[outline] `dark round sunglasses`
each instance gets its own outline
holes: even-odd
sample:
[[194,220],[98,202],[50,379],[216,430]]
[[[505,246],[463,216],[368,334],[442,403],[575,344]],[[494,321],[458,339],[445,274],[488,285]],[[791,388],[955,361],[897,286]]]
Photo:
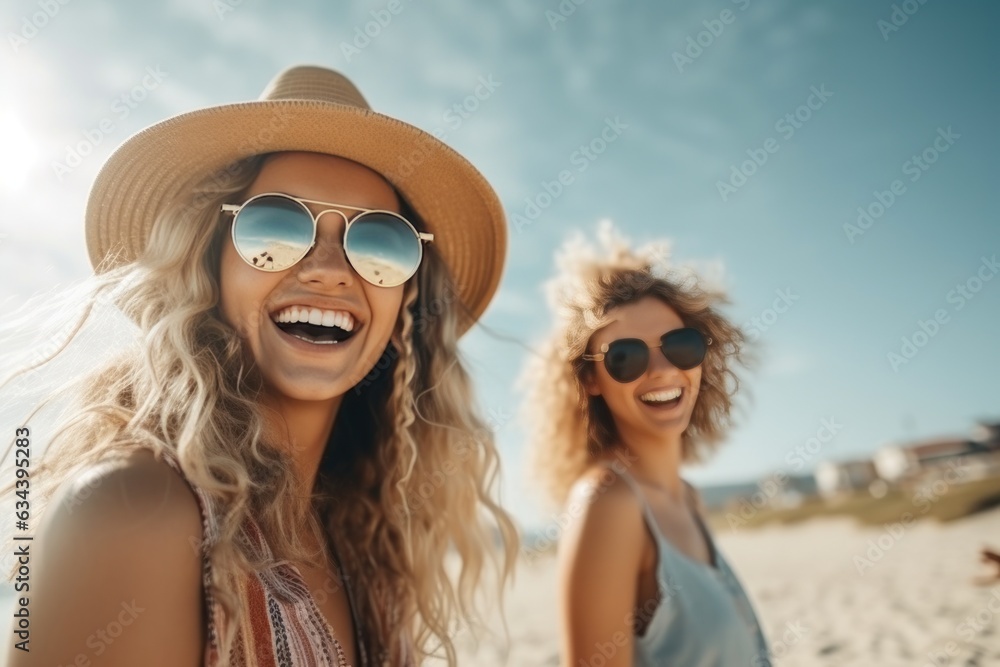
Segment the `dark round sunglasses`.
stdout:
[[670,331],[662,335],[658,345],[649,346],[645,341],[635,338],[620,339],[602,345],[599,354],[583,354],[582,359],[589,361],[604,361],[605,367],[612,378],[621,383],[628,383],[637,379],[647,371],[649,364],[649,349],[659,348],[666,359],[678,369],[687,370],[697,367],[702,363],[706,355],[708,345],[712,345],[712,339],[704,336],[698,329],[687,327]]
[[[348,260],[358,275],[374,285],[391,288],[402,284],[416,273],[423,256],[423,242],[433,240],[433,234],[418,232],[413,224],[397,213],[381,210],[374,210],[295,197],[282,193],[264,193],[252,197],[240,205],[222,205],[222,212],[233,214],[232,239],[237,252],[246,263],[262,271],[275,272],[289,269],[305,257],[315,244],[318,218],[327,213],[335,213],[345,219],[343,246]],[[306,204],[317,204],[330,207],[314,215]],[[358,215],[349,219],[340,208],[359,211]]]

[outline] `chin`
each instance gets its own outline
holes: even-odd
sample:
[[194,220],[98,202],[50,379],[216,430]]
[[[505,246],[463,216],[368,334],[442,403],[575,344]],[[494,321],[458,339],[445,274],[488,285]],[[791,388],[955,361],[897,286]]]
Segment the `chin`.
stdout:
[[661,426],[658,428],[652,429],[655,434],[662,436],[668,435],[673,436],[681,436],[687,429],[687,425],[686,423],[682,425],[677,425]]
[[659,420],[647,421],[647,429],[659,435],[679,435],[686,431],[690,422],[690,416],[686,415],[681,417],[660,421]]
[[287,380],[276,383],[268,382],[268,389],[274,395],[302,402],[314,401],[318,402],[331,400],[342,396],[354,386],[345,381],[338,381],[314,383],[307,383],[300,381]]

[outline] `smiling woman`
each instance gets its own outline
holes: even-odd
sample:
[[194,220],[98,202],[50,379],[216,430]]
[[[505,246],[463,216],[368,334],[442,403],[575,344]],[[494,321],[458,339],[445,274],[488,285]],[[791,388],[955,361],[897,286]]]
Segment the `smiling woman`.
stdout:
[[[266,161],[246,194],[249,201],[262,193],[295,191],[295,195],[314,201],[345,201],[349,208],[332,208],[313,202],[307,210],[326,211],[318,220],[300,214],[297,221],[311,230],[294,254],[303,257],[287,270],[263,270],[250,264],[237,248],[246,207],[237,212],[233,224],[233,242],[222,247],[220,279],[220,314],[245,339],[267,384],[279,394],[300,400],[325,400],[343,395],[372,369],[386,347],[397,321],[404,290],[402,281],[390,288],[360,277],[345,251],[348,234],[379,222],[363,221],[353,208],[399,211],[400,205],[393,187],[376,172],[352,161],[322,154],[287,152],[274,155]],[[297,219],[288,214],[282,218],[286,235]],[[275,317],[280,313],[296,322],[279,324]],[[419,248],[419,237],[410,235],[410,243]]]
[[601,240],[605,256],[583,242],[568,244],[560,258],[560,273],[549,286],[552,305],[558,314],[555,330],[526,373],[530,383],[525,409],[531,424],[538,470],[556,501],[571,503],[570,517],[559,542],[559,603],[563,665],[593,664],[598,655],[606,667],[728,667],[769,665],[770,653],[751,603],[706,526],[699,496],[680,475],[681,464],[704,459],[725,433],[738,380],[733,368],[746,360],[744,333],[718,312],[726,294],[708,287],[694,271],[664,265],[664,247],[634,251],[604,228]]
[[[276,76],[259,101],[200,110],[164,121],[128,139],[107,161],[91,190],[86,221],[88,246],[95,273],[82,320],[100,303],[110,302],[138,326],[137,341],[94,370],[79,373],[56,394],[73,402],[40,462],[32,462],[32,497],[45,502],[31,582],[31,653],[11,648],[6,663],[14,667],[71,663],[110,666],[419,664],[430,655],[457,662],[450,634],[456,624],[481,629],[474,599],[485,565],[498,566],[500,587],[511,571],[518,543],[513,523],[492,497],[499,459],[490,433],[471,398],[471,383],[457,352],[457,341],[484,310],[499,282],[506,242],[503,212],[495,193],[470,163],[438,142],[417,171],[402,180],[391,176],[408,149],[437,141],[412,126],[373,112],[350,81],[335,71],[297,66]],[[115,620],[124,599],[142,615],[99,650],[89,641],[95,626]],[[10,328],[34,321],[34,313],[15,313],[0,339],[14,340]],[[450,549],[459,557],[457,581],[444,568]],[[59,355],[63,345],[37,352],[44,363]],[[76,292],[46,309],[69,309]],[[33,360],[11,375],[24,375],[37,365]]]

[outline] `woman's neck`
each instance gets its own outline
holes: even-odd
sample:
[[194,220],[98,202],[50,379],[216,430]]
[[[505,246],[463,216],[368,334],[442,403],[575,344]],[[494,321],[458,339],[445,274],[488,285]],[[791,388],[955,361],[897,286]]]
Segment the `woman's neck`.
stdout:
[[338,396],[328,401],[300,401],[283,397],[268,399],[266,417],[268,438],[289,452],[294,462],[301,487],[307,493],[311,493],[314,487],[320,463],[328,442],[343,396]]
[[675,501],[683,503],[685,499],[685,491],[683,482],[680,476],[680,469],[683,461],[681,435],[662,437],[637,437],[626,434],[620,438],[619,448],[622,450],[621,463],[633,478],[657,488],[666,493]]

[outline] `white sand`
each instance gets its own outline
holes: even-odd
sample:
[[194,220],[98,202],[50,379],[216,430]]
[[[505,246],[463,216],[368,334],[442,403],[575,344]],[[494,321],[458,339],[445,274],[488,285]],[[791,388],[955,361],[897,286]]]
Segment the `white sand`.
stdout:
[[[885,528],[862,528],[849,519],[821,519],[797,526],[718,532],[715,537],[755,603],[771,646],[775,665],[782,667],[824,665],[878,667],[941,665],[985,666],[1000,665],[1000,581],[987,585],[974,585],[973,577],[989,571],[979,560],[979,549],[988,543],[1000,550],[1000,509],[946,524],[923,520],[892,536]],[[508,597],[506,614],[511,632],[510,652],[504,662],[501,640],[487,638],[475,649],[462,636],[460,664],[481,667],[559,665],[553,558],[548,556],[519,565],[516,582]],[[871,568],[854,558],[871,559]]]

